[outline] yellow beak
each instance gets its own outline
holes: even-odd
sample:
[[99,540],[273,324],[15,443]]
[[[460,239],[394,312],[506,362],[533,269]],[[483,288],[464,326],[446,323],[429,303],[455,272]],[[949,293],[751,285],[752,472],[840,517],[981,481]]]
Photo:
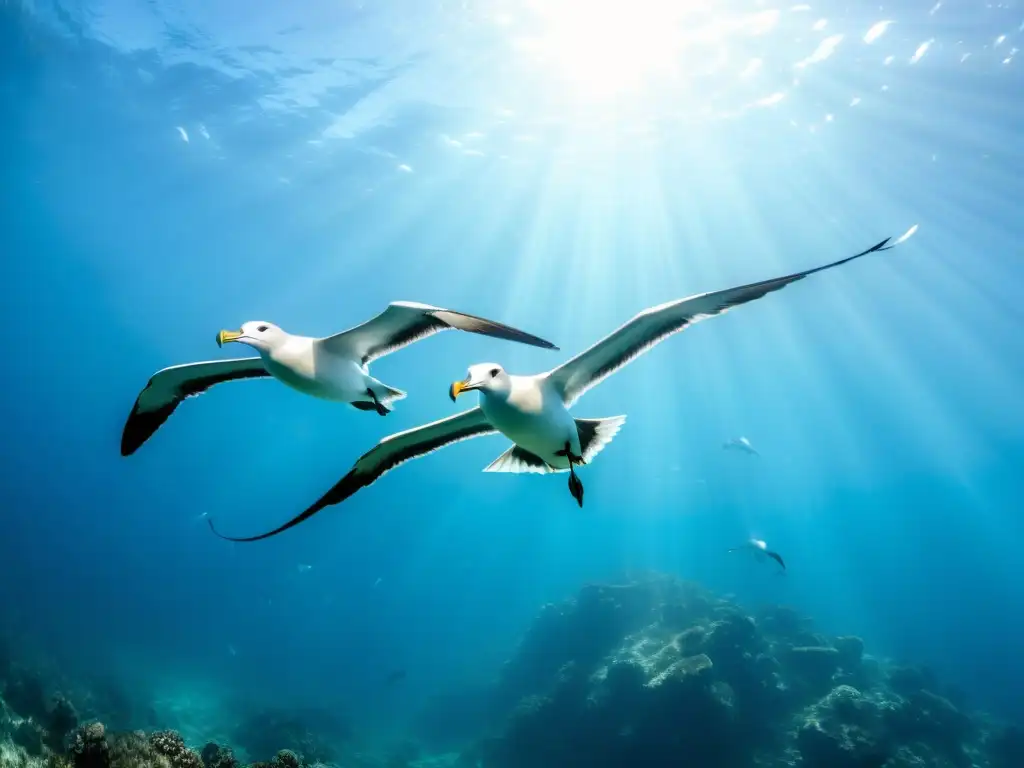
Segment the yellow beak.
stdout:
[[222,330],[217,334],[216,341],[219,348],[225,343],[237,341],[243,335],[241,331],[236,331]]
[[452,401],[455,402],[458,395],[467,389],[466,381],[455,381],[450,388],[449,395]]

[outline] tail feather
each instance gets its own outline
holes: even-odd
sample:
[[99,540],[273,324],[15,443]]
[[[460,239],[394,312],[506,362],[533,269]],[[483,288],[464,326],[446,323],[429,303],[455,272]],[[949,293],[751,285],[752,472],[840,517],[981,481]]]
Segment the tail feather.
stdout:
[[579,436],[582,456],[585,462],[589,463],[614,437],[620,430],[626,419],[625,415],[598,419],[575,419]]
[[[617,433],[626,419],[625,415],[600,419],[575,419],[579,436],[582,456],[585,463],[589,463]],[[514,444],[484,469],[488,472],[519,473],[530,473],[543,474],[568,472],[568,468],[557,468],[550,465],[543,459]]]
[[382,383],[378,383],[373,386],[373,390],[379,401],[386,406],[391,402],[403,399],[407,397],[407,393],[401,389],[394,388]]

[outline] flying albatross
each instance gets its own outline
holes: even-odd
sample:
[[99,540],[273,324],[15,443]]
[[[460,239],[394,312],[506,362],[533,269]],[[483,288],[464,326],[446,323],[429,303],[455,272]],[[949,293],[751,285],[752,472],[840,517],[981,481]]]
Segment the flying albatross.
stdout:
[[248,321],[237,331],[221,330],[216,337],[218,346],[231,342],[243,343],[259,352],[258,357],[211,361],[172,366],[156,372],[139,395],[124,427],[121,444],[121,456],[131,455],[156,432],[185,398],[201,394],[216,384],[243,379],[274,377],[300,392],[324,399],[348,403],[359,410],[374,411],[383,416],[392,410],[392,402],[404,398],[405,392],[386,385],[369,374],[368,366],[372,361],[437,332],[453,329],[491,336],[549,349],[559,349],[550,342],[522,331],[484,318],[419,303],[393,302],[376,317],[345,331],[323,338],[293,335],[268,322]]
[[583,486],[574,468],[590,462],[618,432],[626,416],[597,419],[573,418],[568,409],[581,395],[661,341],[695,323],[771,293],[808,276],[892,247],[888,238],[868,249],[838,261],[790,275],[710,293],[699,294],[646,309],[596,344],[549,372],[528,376],[511,375],[495,362],[470,366],[466,379],[452,383],[449,394],[453,402],[462,392],[480,391],[480,405],[465,412],[386,437],[357,460],[353,469],[312,506],[274,530],[255,536],[238,538],[221,535],[207,517],[214,534],[232,541],[253,541],[274,536],[302,522],[328,506],[338,504],[401,464],[462,440],[500,431],[515,443],[483,470],[491,472],[536,473],[569,472],[569,490],[579,505],[583,506]]
[[722,448],[725,450],[731,450],[738,451],[752,455],[760,456],[759,452],[753,447],[749,439],[743,436],[736,438],[732,438],[723,443]]
[[756,559],[763,560],[764,557],[768,557],[776,561],[781,567],[784,572],[786,567],[782,557],[776,552],[769,550],[765,541],[752,538],[747,541],[743,547],[729,548],[728,552],[735,552],[744,549],[752,551]]

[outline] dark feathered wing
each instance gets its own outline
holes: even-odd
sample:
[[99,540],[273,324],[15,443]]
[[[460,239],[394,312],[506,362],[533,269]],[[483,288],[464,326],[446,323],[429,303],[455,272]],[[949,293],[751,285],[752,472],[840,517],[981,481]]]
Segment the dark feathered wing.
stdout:
[[550,349],[558,349],[552,343],[533,335],[500,323],[460,312],[411,302],[393,302],[379,315],[356,327],[320,340],[320,344],[329,352],[354,358],[365,364],[426,337],[445,330],[459,330]]
[[201,394],[213,386],[223,382],[272,376],[263,365],[261,357],[203,362],[174,366],[160,370],[152,376],[138,397],[124,427],[121,442],[121,456],[129,456],[141,447],[170,416],[184,399]]
[[765,554],[779,563],[784,571],[786,567],[782,557],[778,553],[771,551],[766,551]]
[[274,536],[308,519],[326,507],[342,502],[402,463],[428,454],[450,444],[496,431],[487,420],[480,408],[476,407],[457,415],[386,437],[372,449],[359,458],[350,472],[346,475],[320,499],[306,510],[274,530],[257,536],[236,538],[225,536],[217,532],[210,520],[210,526],[216,535],[231,541],[243,542],[254,541]]
[[724,313],[733,307],[755,300],[815,273],[836,267],[871,253],[891,248],[888,238],[869,249],[829,264],[781,277],[710,293],[696,295],[644,310],[611,334],[549,373],[550,379],[556,384],[566,404],[570,405],[588,390],[647,350],[674,334],[697,322]]

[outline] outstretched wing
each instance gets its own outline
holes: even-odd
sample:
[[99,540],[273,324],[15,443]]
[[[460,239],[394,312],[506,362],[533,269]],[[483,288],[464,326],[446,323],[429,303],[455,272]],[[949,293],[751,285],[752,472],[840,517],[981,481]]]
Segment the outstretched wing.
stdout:
[[121,456],[127,456],[132,454],[147,441],[169,417],[185,398],[201,394],[214,385],[229,381],[272,376],[264,367],[260,357],[248,358],[194,363],[174,366],[163,369],[153,375],[138,397],[124,427],[121,442]]
[[663,340],[697,322],[724,313],[733,307],[755,300],[815,273],[836,267],[871,253],[890,249],[888,238],[868,249],[832,263],[786,276],[714,292],[696,295],[644,310],[611,334],[549,373],[550,379],[561,393],[566,404],[570,405],[589,389]]
[[778,553],[771,551],[766,551],[766,555],[771,558],[778,562],[784,571],[786,567],[782,557]]
[[550,349],[558,349],[552,343],[531,334],[491,320],[442,308],[411,302],[393,302],[382,313],[360,325],[318,341],[329,352],[358,359],[365,364],[433,334],[452,329],[475,333]]
[[386,437],[373,448],[358,459],[351,471],[347,474],[319,500],[300,514],[272,531],[252,537],[233,538],[218,533],[209,519],[210,526],[214,533],[224,539],[241,542],[255,541],[276,535],[306,520],[328,506],[340,503],[404,462],[423,456],[450,444],[496,431],[491,425],[478,406],[460,414]]

